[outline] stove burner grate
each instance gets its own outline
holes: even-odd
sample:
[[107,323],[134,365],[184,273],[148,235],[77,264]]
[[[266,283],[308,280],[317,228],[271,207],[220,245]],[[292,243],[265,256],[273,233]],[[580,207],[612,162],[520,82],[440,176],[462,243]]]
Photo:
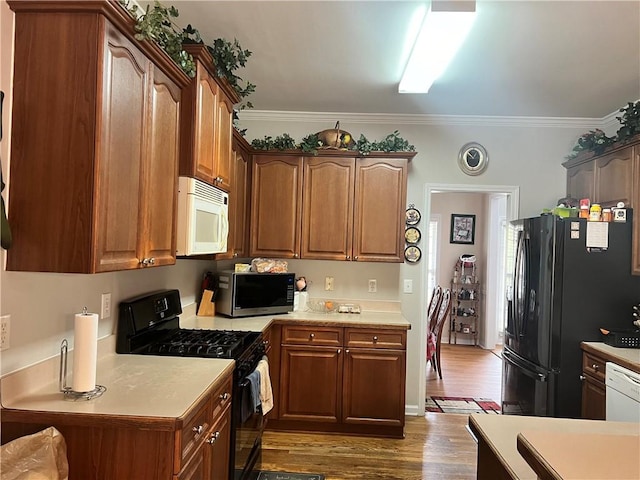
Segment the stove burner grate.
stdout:
[[179,329],[171,331],[163,340],[154,342],[147,346],[145,353],[157,355],[202,357],[215,358],[236,358],[241,354],[245,347],[260,335],[255,332],[228,331],[210,330],[198,330]]

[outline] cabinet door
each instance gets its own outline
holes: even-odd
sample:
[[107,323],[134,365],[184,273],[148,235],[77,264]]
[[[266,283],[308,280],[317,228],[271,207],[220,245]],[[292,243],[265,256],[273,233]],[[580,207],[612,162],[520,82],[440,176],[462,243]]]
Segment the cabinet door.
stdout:
[[141,207],[146,214],[144,234],[140,241],[140,258],[150,258],[153,265],[166,265],[175,264],[176,240],[176,216],[177,206],[180,118],[181,90],[158,69],[154,69],[151,93],[151,111],[148,131],[150,136],[148,153],[145,166],[145,177],[147,181]]
[[194,151],[195,159],[189,159],[195,163],[194,168],[196,177],[210,184],[214,184],[215,170],[215,157],[216,149],[214,132],[217,123],[216,120],[218,100],[218,88],[215,82],[209,75],[203,67],[199,65],[197,70],[196,87],[197,92],[195,113],[194,138],[195,144]]
[[[205,458],[206,449],[208,445],[206,444],[201,445],[198,451],[195,455],[178,475],[174,477],[177,480],[209,480],[214,477],[207,476],[207,468]],[[226,477],[218,477],[222,479]]]
[[345,349],[344,388],[342,407],[342,422],[354,424],[370,424],[390,426],[404,426],[406,351],[375,349]]
[[595,184],[594,201],[606,206],[614,205],[618,202],[623,202],[628,205],[632,202],[634,185],[633,180],[633,160],[634,146],[629,146],[596,159],[595,164]]
[[406,197],[407,160],[401,159],[396,160],[386,159],[357,159],[356,164],[353,249],[353,260],[360,261],[402,262],[404,258],[403,254],[404,236],[404,216]]
[[94,206],[98,231],[94,271],[110,271],[137,268],[139,264],[139,240],[142,234],[144,214],[140,200],[144,181],[143,157],[147,140],[145,126],[150,80],[150,61],[127,39],[112,27],[108,27],[103,87],[104,95],[99,167]]
[[231,409],[227,408],[226,412],[213,427],[209,436],[204,445],[205,451],[205,462],[209,475],[205,478],[208,480],[227,480],[229,473],[230,444],[231,422]]
[[251,229],[250,256],[254,257],[259,256],[287,258],[298,258],[300,249],[300,223],[302,200],[302,158],[276,155],[259,155],[254,157],[252,172]]
[[331,158],[314,157],[304,159],[302,231],[301,258],[335,260],[350,260],[352,253],[353,215],[353,196],[355,177],[355,158]]
[[248,257],[248,198],[250,185],[249,184],[249,154],[240,144],[240,140],[236,140],[234,135],[234,139],[232,143],[233,174],[231,180],[230,207],[230,212],[229,221],[230,225],[228,243],[229,247],[226,254],[220,254],[216,255],[216,259],[244,257]]
[[578,199],[587,198],[594,199],[594,171],[595,163],[593,160],[567,169],[567,196]]
[[601,420],[605,420],[606,414],[606,390],[604,384],[588,375],[584,375],[582,386],[582,410],[581,414],[583,419]]
[[342,349],[333,347],[312,347],[283,345],[281,349],[280,390],[280,400],[279,419],[284,420],[293,420],[338,423],[340,416],[340,400],[342,396]]
[[216,187],[229,192],[231,188],[232,167],[233,163],[232,150],[232,129],[233,105],[231,101],[219,90],[218,96],[216,134],[216,149],[214,178]]

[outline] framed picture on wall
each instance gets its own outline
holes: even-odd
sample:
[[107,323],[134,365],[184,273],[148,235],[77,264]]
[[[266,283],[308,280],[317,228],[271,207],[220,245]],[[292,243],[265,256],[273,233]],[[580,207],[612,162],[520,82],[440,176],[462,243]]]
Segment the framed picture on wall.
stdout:
[[474,244],[475,228],[475,214],[452,214],[451,217],[450,243],[457,244]]

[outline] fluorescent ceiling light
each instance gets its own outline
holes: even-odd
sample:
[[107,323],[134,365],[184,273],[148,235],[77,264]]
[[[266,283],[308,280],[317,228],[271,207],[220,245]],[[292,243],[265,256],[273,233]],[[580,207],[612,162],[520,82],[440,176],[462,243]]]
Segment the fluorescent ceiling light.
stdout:
[[441,1],[433,0],[430,8],[424,15],[421,28],[418,33],[399,85],[398,93],[427,93],[432,84],[444,71],[464,41],[475,19],[475,2],[454,0],[448,1]]

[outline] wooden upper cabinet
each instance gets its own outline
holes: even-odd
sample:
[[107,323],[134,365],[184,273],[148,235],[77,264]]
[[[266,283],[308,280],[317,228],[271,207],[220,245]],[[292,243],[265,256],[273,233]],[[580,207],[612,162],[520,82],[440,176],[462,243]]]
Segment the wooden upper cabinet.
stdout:
[[308,258],[334,260],[350,260],[352,253],[354,188],[355,180],[355,158],[331,158],[311,157],[304,159],[302,231],[301,258]]
[[360,261],[402,262],[404,258],[403,248],[404,242],[404,212],[406,207],[407,159],[391,159],[359,158],[356,162],[356,175],[355,186],[353,260]]
[[248,257],[249,253],[248,242],[249,244],[249,212],[251,181],[249,145],[234,128],[234,135],[232,151],[232,157],[234,160],[234,174],[232,178],[232,195],[231,200],[233,211],[233,217],[232,222],[234,234],[233,235],[233,257]]
[[[8,211],[14,242],[7,254],[7,269],[13,270],[84,273],[101,272],[175,263],[175,230],[181,90],[189,78],[157,47],[148,42],[139,44],[134,38],[133,21],[122,7],[112,2],[58,2],[54,4],[13,1],[8,3],[15,12],[16,34],[9,206]],[[69,44],[69,35],[77,41]]]
[[594,198],[594,192],[595,166],[593,162],[586,162],[567,168],[567,196],[577,199],[587,198],[592,199]]
[[631,146],[604,155],[595,159],[595,190],[593,198],[599,203],[604,206],[614,206],[619,202],[624,202],[627,206],[632,204],[633,189],[640,187],[633,182],[633,167],[634,151],[637,147]]
[[[404,222],[408,158],[392,157],[358,158],[329,154],[303,158],[289,154],[261,154],[254,156],[251,225],[251,256],[264,255],[287,258],[395,262],[403,262]],[[269,166],[271,175],[267,176],[260,171]]]
[[302,205],[302,181],[303,175],[302,156],[269,155],[254,155],[252,169],[252,184],[250,246],[250,257],[260,256],[286,258],[298,258],[300,249],[300,224]]
[[192,55],[196,64],[196,75],[183,91],[182,113],[184,120],[181,141],[180,175],[195,177],[230,193],[231,187],[232,165],[233,160],[231,152],[233,123],[233,105],[239,101],[237,94],[225,81],[216,77],[212,58],[204,44],[184,44],[183,49]]

